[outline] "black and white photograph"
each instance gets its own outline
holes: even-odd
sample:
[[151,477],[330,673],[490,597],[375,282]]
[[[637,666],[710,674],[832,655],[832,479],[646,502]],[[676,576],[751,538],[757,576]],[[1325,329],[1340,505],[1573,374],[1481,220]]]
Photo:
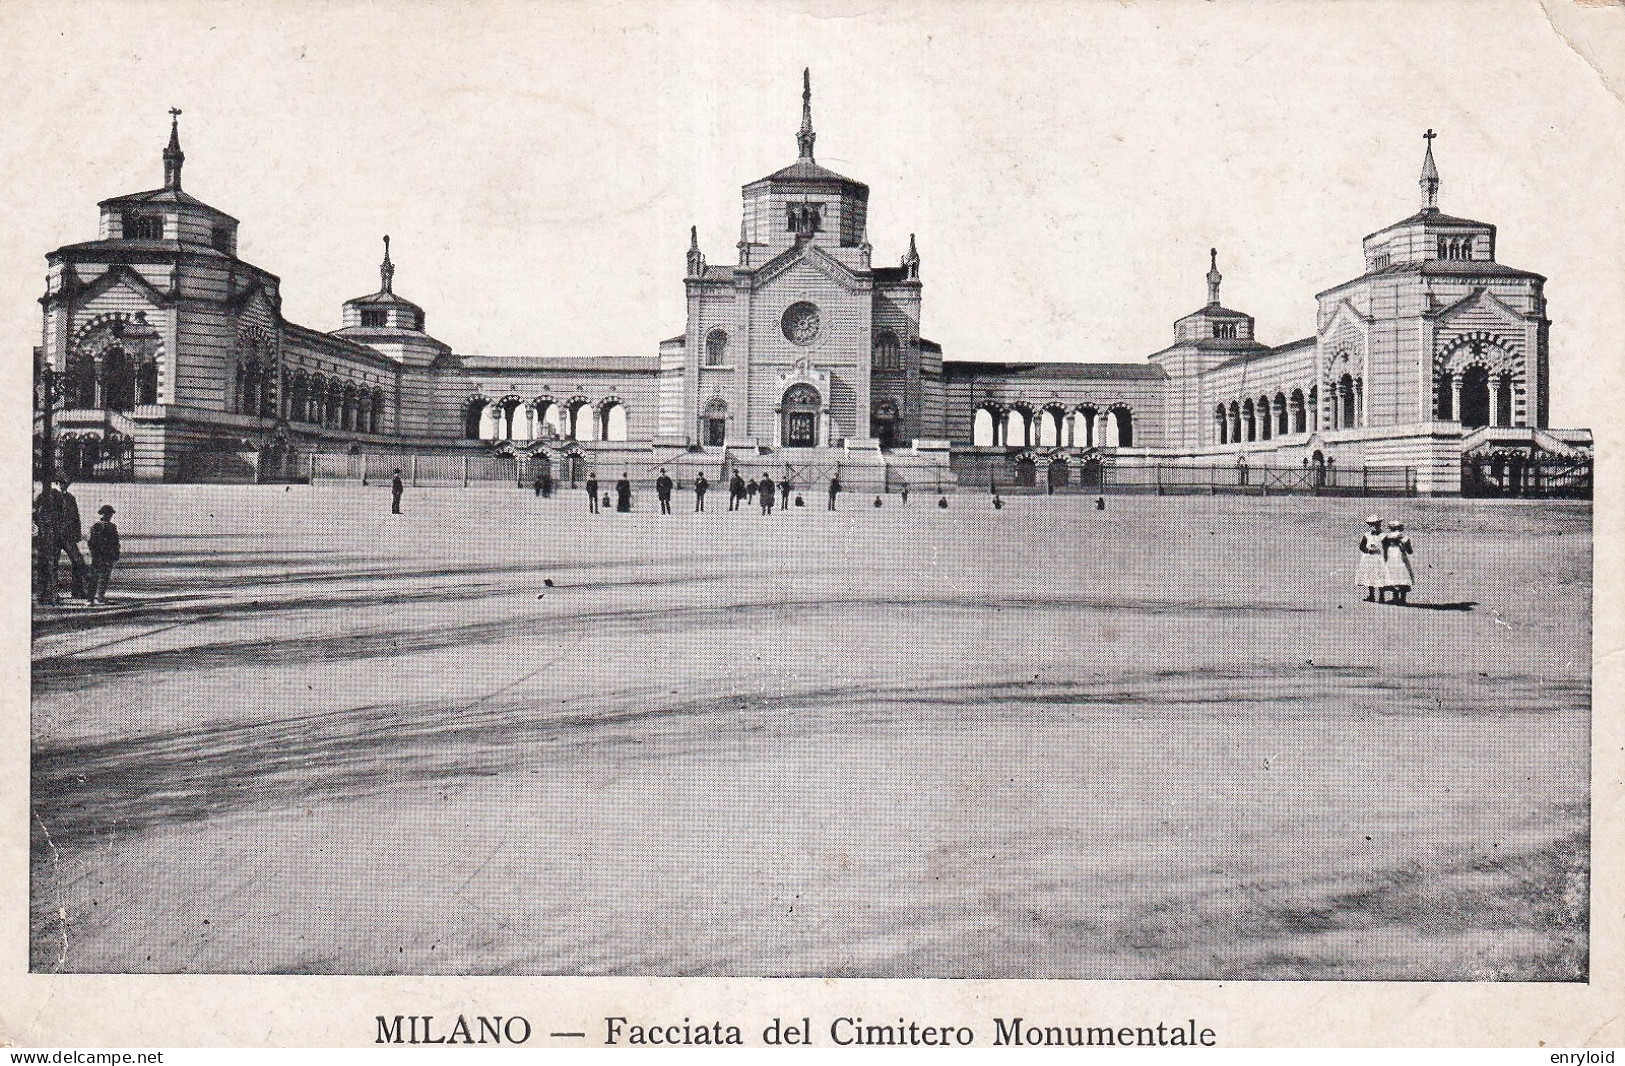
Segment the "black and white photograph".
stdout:
[[[3,5],[1,310],[17,440],[31,395],[31,524],[28,588],[17,574],[6,766],[18,1014],[0,1006],[0,1043],[94,1045],[112,1007],[63,1008],[89,994],[71,975],[429,978],[818,978],[884,1025],[813,1017],[809,1043],[919,1043],[899,1014],[976,980],[1143,993],[1183,1026],[1182,988],[1380,997],[1409,984],[1408,1010],[1325,1031],[1215,1025],[1233,1043],[1618,1043],[1618,945],[1595,940],[1618,921],[1619,712],[1600,674],[1617,621],[1617,440],[1625,310],[1625,6],[1569,3],[658,3],[462,6],[352,3]],[[347,1031],[150,1029],[177,1044],[378,1043],[414,1008],[379,994]],[[660,980],[648,1004],[555,1019],[554,1044],[616,1044],[702,1008],[656,1019]],[[1418,986],[1477,1005],[1479,1026],[1428,1017]],[[1492,1005],[1511,987],[1548,989],[1549,1018]],[[1012,1042],[1006,1014],[963,1022],[981,1045]]]

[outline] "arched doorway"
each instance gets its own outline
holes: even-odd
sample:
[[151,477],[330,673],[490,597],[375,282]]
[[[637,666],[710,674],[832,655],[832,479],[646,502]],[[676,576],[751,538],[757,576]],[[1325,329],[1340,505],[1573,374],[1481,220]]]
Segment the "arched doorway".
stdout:
[[1069,482],[1070,469],[1068,464],[1064,459],[1056,458],[1051,461],[1048,468],[1048,488],[1051,493],[1066,487]]
[[1488,425],[1490,421],[1490,396],[1488,371],[1482,366],[1471,366],[1463,372],[1461,381],[1459,421],[1464,428],[1475,428]]
[[727,431],[726,433],[727,403],[721,396],[714,396],[707,402],[702,419],[702,439],[706,446],[719,447],[726,445]]
[[816,447],[819,443],[819,427],[822,402],[818,390],[810,384],[799,383],[790,387],[783,395],[781,407],[781,445],[788,447]]
[[1016,463],[1015,485],[1025,487],[1035,487],[1037,482],[1037,464],[1033,457],[1026,455],[1019,457]]
[[973,446],[983,447],[994,446],[996,442],[996,424],[994,414],[986,408],[979,408],[974,412],[972,431],[972,442]]
[[898,425],[899,413],[897,405],[894,401],[887,399],[879,402],[875,407],[874,424],[874,434],[881,448],[889,450],[898,446],[899,442]]

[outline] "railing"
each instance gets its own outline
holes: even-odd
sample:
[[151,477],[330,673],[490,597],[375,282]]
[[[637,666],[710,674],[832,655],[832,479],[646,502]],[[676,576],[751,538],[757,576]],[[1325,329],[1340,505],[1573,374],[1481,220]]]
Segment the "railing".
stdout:
[[1414,495],[1417,491],[1416,468],[1405,466],[1350,466],[1266,467],[1231,464],[1193,465],[1087,462],[1082,464],[1010,461],[1006,456],[967,455],[954,457],[952,466],[960,487],[997,488],[1006,493],[1101,493],[1278,495],[1283,494],[1333,495]]
[[1592,459],[1558,457],[1530,459],[1514,456],[1469,456],[1463,458],[1461,490],[1463,496],[1482,498],[1495,497],[1592,499],[1594,468]]

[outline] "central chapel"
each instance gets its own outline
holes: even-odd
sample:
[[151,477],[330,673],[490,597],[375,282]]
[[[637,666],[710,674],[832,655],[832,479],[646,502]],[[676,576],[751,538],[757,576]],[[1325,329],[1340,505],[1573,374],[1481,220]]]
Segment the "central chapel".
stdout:
[[398,293],[387,236],[377,291],[343,302],[341,326],[324,332],[282,317],[279,276],[237,257],[238,220],[184,190],[178,111],[173,111],[160,188],[102,200],[96,238],[50,251],[38,364],[61,384],[48,440],[59,468],[79,477],[272,480],[296,476],[309,456],[513,456],[648,473],[660,465],[717,476],[734,465],[898,469],[911,478],[1025,481],[1103,467],[1406,468],[1417,492],[1460,492],[1464,458],[1493,455],[1518,462],[1588,458],[1590,432],[1548,427],[1549,331],[1543,276],[1498,261],[1495,225],[1443,213],[1431,131],[1427,133],[1416,211],[1363,237],[1356,275],[1316,293],[1307,336],[1273,347],[1257,340],[1253,316],[1223,305],[1217,251],[1209,254],[1206,303],[1174,319],[1168,345],[1129,362],[991,362],[944,350],[925,336],[923,263],[915,235],[886,235],[891,253],[877,252],[868,227],[869,186],[817,163],[810,77],[804,72],[794,161],[743,186],[739,237],[730,262],[712,262],[692,230],[683,274],[687,322],[649,356],[463,356],[431,333],[425,309]]

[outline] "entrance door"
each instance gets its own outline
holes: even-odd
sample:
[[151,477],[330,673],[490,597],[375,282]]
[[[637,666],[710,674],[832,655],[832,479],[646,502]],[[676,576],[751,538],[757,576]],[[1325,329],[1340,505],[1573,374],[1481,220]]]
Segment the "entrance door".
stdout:
[[781,442],[783,446],[796,447],[812,447],[818,444],[818,419],[821,397],[816,389],[806,384],[796,384],[786,391],[782,401],[783,423]]
[[876,422],[876,434],[880,447],[884,449],[891,449],[896,447],[897,436],[896,429],[896,422],[888,419]]

